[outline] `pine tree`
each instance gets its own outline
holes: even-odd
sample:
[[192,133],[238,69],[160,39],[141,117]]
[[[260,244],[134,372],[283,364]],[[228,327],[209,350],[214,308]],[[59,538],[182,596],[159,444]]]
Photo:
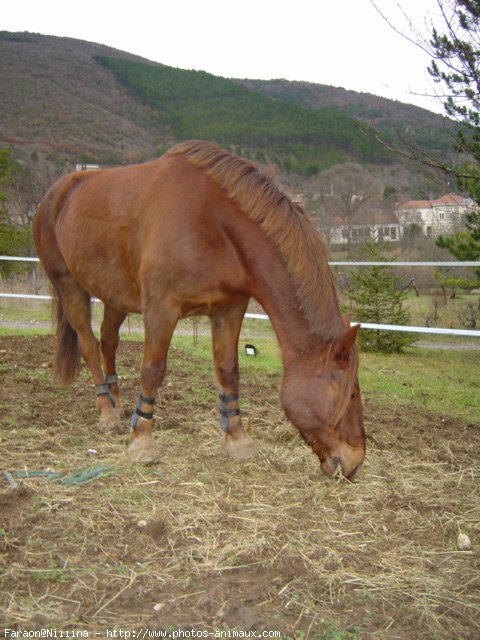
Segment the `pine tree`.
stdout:
[[[370,257],[373,261],[385,261],[385,266],[381,265],[362,268],[359,272],[352,274],[352,281],[350,290],[347,294],[352,303],[351,308],[354,321],[378,324],[408,325],[410,321],[410,314],[403,304],[408,295],[407,291],[401,287],[398,279],[393,273],[387,262],[373,245],[368,245]],[[361,348],[365,351],[375,351],[387,353],[398,353],[415,341],[416,337],[414,333],[366,329],[360,332],[359,342]]]
[[[436,245],[447,250],[460,261],[476,261],[480,260],[480,211],[471,212],[466,215],[466,231],[459,232],[447,237],[440,236],[436,241]],[[477,288],[480,284],[480,267],[474,269],[475,279],[467,282],[467,287],[462,288]]]
[[[460,187],[468,191],[469,195],[480,205],[480,58],[479,54],[480,42],[480,4],[478,0],[441,0],[439,3],[445,23],[443,31],[433,28],[430,44],[433,60],[428,70],[436,82],[442,84],[446,94],[444,105],[446,113],[460,122],[463,126],[457,132],[457,150],[466,154],[467,160],[461,168],[453,171],[457,176]],[[438,238],[436,242],[437,246],[446,249],[460,261],[474,261],[480,259],[480,212],[476,211],[466,215],[466,231],[456,233],[452,236]],[[480,284],[480,267],[474,270],[476,280],[466,283],[471,288]]]

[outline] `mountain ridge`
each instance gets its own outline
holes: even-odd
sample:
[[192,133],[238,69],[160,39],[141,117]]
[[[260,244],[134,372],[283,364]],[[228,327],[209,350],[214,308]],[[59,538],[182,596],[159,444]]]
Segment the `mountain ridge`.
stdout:
[[[78,161],[102,164],[123,164],[148,160],[183,138],[175,132],[174,120],[165,119],[161,101],[156,103],[147,99],[143,89],[128,87],[118,71],[97,60],[99,56],[122,62],[125,67],[136,64],[177,75],[198,74],[220,84],[219,78],[205,72],[191,72],[171,67],[104,45],[71,38],[0,31],[0,142],[12,147],[15,156],[24,162],[34,155],[42,155],[60,171]],[[278,163],[283,171],[294,173],[300,167],[299,154],[304,158],[302,169],[313,174],[338,162],[375,162],[375,152],[369,161],[357,153],[353,136],[345,139],[346,131],[356,121],[365,123],[364,130],[359,129],[358,140],[372,124],[382,125],[380,136],[391,140],[395,126],[407,134],[410,128],[418,139],[418,127],[424,127],[426,137],[437,143],[446,119],[422,108],[379,97],[338,88],[299,81],[221,79],[246,87],[262,109],[267,109],[265,120],[273,113],[280,111],[286,114],[281,127],[277,123],[258,145],[228,139],[224,145],[239,153],[252,153],[253,159],[262,163]],[[319,119],[320,111],[326,119],[336,112],[340,134],[344,136],[344,149],[337,149],[331,160],[322,168],[316,147],[323,141],[323,131],[331,132],[333,119],[322,125]],[[205,112],[209,127],[205,139],[214,137],[215,118]],[[287,145],[281,153],[274,153],[275,139],[284,136],[280,144]],[[246,117],[255,123],[256,116],[250,105]],[[271,109],[261,96],[268,96],[275,108]],[[290,126],[293,118],[299,118],[299,128]],[[397,117],[399,106],[408,116]],[[188,134],[195,133],[195,127],[186,127]],[[393,163],[392,157],[379,162]],[[300,108],[292,111],[289,104]]]
[[[458,125],[446,117],[419,106],[385,98],[368,92],[359,92],[339,87],[303,81],[291,81],[283,79],[262,80],[246,79],[236,81],[252,89],[263,92],[268,95],[314,109],[329,107],[339,107],[351,115],[374,126],[387,142],[393,142],[398,132],[411,137],[423,129],[424,134],[417,143],[429,145],[436,153],[451,145],[452,134]],[[425,131],[430,134],[431,140],[425,139]]]

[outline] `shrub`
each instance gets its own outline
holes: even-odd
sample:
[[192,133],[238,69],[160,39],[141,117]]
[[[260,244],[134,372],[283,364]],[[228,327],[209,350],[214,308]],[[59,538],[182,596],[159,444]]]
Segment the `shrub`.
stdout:
[[[361,268],[359,272],[352,274],[350,290],[347,294],[351,301],[351,308],[355,321],[377,324],[408,325],[410,321],[410,313],[404,308],[403,303],[408,294],[406,290],[402,287],[386,261],[372,244],[367,244],[368,251],[373,261],[385,261],[385,266],[381,265]],[[360,332],[359,339],[360,347],[365,351],[372,351],[388,353],[400,352],[415,341],[416,337],[413,333],[369,329]]]

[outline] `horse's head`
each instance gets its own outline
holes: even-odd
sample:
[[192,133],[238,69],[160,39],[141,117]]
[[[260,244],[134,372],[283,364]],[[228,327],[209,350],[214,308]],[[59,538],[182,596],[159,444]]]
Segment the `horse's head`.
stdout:
[[365,454],[365,433],[363,425],[363,410],[357,374],[358,364],[358,354],[355,342],[360,324],[346,330],[341,337],[333,341],[316,353],[307,355],[286,370],[282,387],[282,402],[286,415],[298,429],[305,440],[319,457],[322,471],[330,477],[338,467],[346,478],[352,478],[364,460]]

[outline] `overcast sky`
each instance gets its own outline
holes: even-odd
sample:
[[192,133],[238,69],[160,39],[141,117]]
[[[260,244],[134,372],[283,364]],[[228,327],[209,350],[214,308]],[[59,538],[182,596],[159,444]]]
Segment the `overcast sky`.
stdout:
[[[180,68],[202,70],[225,77],[265,79],[281,78],[314,82],[375,94],[424,107],[437,112],[444,112],[440,102],[423,96],[432,93],[432,83],[426,70],[430,61],[427,55],[393,31],[377,12],[369,0],[167,0],[84,0],[73,2],[54,0],[11,0],[1,8],[0,29],[11,31],[29,31],[52,35],[73,37],[111,46],[161,63]],[[424,17],[435,14],[436,0],[375,0],[393,23],[406,31],[405,20],[397,5],[401,6],[421,32],[429,36]]]

